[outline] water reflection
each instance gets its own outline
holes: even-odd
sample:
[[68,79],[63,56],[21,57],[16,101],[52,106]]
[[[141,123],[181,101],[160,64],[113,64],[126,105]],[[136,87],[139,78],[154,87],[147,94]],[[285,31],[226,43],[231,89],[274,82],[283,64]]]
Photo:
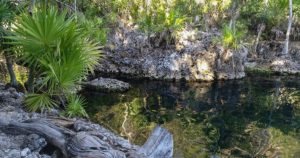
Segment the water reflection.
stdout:
[[148,136],[153,127],[157,124],[161,124],[170,130],[174,135],[175,153],[176,157],[199,158],[214,155],[218,155],[222,157],[298,157],[300,154],[300,83],[298,78],[273,78],[250,77],[242,80],[230,81],[191,83],[168,83],[152,81],[133,82],[133,89],[123,94],[106,94],[85,92],[85,96],[89,102],[88,110],[94,121],[101,123],[117,133],[122,134],[135,143],[142,144]]

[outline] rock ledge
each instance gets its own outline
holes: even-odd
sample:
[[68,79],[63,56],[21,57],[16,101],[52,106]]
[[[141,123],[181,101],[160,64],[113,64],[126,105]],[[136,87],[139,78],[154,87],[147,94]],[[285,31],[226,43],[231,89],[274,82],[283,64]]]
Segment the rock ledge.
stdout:
[[103,78],[101,77],[96,79],[95,79],[91,81],[87,82],[83,84],[86,88],[93,90],[105,92],[122,92],[126,91],[130,89],[130,84],[116,79],[107,78]]

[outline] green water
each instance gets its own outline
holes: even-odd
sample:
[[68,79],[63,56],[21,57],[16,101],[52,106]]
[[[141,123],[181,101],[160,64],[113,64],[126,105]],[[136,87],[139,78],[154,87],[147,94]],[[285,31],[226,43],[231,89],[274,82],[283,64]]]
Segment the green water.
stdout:
[[133,87],[130,91],[123,93],[108,94],[88,92],[83,92],[89,103],[87,110],[92,120],[101,124],[137,144],[143,144],[151,131],[157,124],[160,124],[169,130],[174,136],[174,141],[175,147],[174,151],[175,157],[196,158],[208,157],[212,156],[227,157],[267,157],[300,158],[300,78],[254,77],[250,77],[240,80],[230,81],[191,83],[180,83],[149,81],[131,81]]

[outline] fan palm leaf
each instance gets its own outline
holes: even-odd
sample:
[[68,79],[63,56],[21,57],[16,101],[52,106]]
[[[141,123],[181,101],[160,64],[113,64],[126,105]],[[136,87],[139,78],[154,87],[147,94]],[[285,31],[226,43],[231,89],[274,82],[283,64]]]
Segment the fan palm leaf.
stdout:
[[0,3],[0,47],[3,49],[5,49],[7,45],[5,43],[7,40],[4,38],[7,34],[8,36],[8,31],[9,23],[11,23],[12,22],[14,18],[14,14],[11,2],[7,0],[1,0]]
[[52,98],[51,100],[51,96],[46,93],[41,93],[43,94],[28,94],[26,95],[25,104],[26,104],[29,111],[35,111],[40,110],[42,111],[53,108],[53,107],[58,105],[57,104]]
[[44,9],[36,14],[30,15],[24,12],[18,19],[14,29],[15,36],[8,37],[13,40],[13,42],[11,43],[22,47],[23,52],[20,54],[22,58],[25,63],[31,65],[35,64],[36,59],[42,58],[45,53],[51,51],[56,48],[57,40],[62,37],[64,32],[66,31],[72,20],[71,18],[66,20],[66,11],[59,14],[57,10],[53,8],[47,9],[49,10]]
[[[47,93],[44,95],[30,95],[27,104],[36,104],[34,105],[29,105],[32,110],[37,110],[37,108],[42,101],[46,102],[48,108],[51,103],[54,107],[56,103],[48,100],[53,97],[62,95],[66,96],[71,93],[69,91],[75,87],[77,82],[82,80],[86,76],[88,72],[93,72],[94,66],[98,64],[100,55],[97,44],[86,39],[88,39],[85,34],[80,32],[81,30],[78,26],[73,17],[68,17],[65,11],[59,12],[55,7],[34,12],[32,16],[26,13],[22,14],[18,19],[14,31],[14,36],[7,37],[13,40],[13,44],[20,48],[20,52],[19,55],[25,64],[35,68],[39,75],[35,77],[40,81],[37,83],[38,93]],[[79,101],[82,99],[74,99],[71,101]]]

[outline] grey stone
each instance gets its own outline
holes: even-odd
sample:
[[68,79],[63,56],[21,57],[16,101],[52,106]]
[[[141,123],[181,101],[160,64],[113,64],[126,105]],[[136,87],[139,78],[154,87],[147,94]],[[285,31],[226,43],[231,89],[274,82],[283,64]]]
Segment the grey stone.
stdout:
[[21,158],[21,154],[20,150],[14,149],[8,151],[5,153],[6,154],[2,156],[5,158]]
[[101,77],[96,79],[95,79],[91,81],[84,83],[84,86],[89,89],[105,92],[122,92],[128,90],[130,87],[131,86],[127,83],[119,80],[107,78],[103,78]]
[[241,78],[245,76],[244,69],[244,64],[248,51],[245,47],[238,50],[230,50],[226,49],[221,46],[216,46],[212,44],[213,37],[217,37],[221,35],[217,30],[210,33],[186,29],[179,33],[178,39],[176,39],[175,45],[169,47],[157,46],[158,37],[151,35],[152,43],[147,40],[147,36],[143,33],[133,28],[129,29],[121,26],[117,29],[109,36],[108,45],[104,52],[106,58],[100,63],[102,64],[95,69],[101,74],[119,74],[133,78],[146,78],[164,80],[177,80],[184,79],[190,81],[203,80],[210,81],[216,79],[230,79]]
[[[0,158],[50,158],[50,156],[44,155],[40,155],[39,152],[46,144],[45,139],[33,134],[28,136],[17,133],[13,133],[9,132],[8,134],[3,133],[6,131],[0,131]],[[33,118],[39,118],[42,116],[37,113],[29,113],[25,112],[22,108],[23,97],[24,97],[23,93],[18,93],[14,88],[10,88],[6,89],[1,87],[1,85],[5,85],[0,83],[0,115],[1,121],[7,123],[11,121],[16,121],[21,122],[28,119]]]
[[275,72],[277,72],[283,74],[296,74],[300,73],[300,51],[299,42],[290,41],[289,55],[282,55],[283,45],[283,43],[276,41],[262,41],[264,42],[260,42],[258,46],[257,53],[256,53],[247,59],[250,61],[257,64],[253,65],[247,64],[245,66],[250,69],[258,69],[269,70]]
[[25,147],[30,149],[32,151],[38,152],[47,145],[47,143],[45,139],[36,134],[32,134],[28,136],[27,136],[22,146],[24,149]]
[[22,150],[21,153],[21,157],[23,158],[30,154],[31,152],[29,148],[26,148]]

